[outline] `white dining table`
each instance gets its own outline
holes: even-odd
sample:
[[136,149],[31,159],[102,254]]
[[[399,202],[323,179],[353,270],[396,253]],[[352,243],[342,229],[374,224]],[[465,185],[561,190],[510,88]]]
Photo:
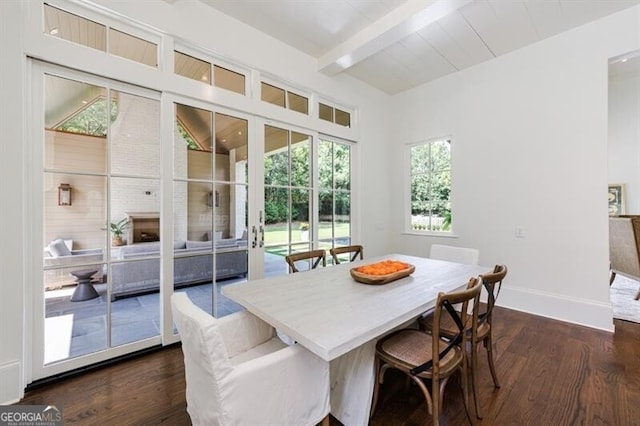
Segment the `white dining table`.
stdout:
[[[438,293],[451,291],[464,287],[470,278],[490,271],[490,268],[398,254],[388,254],[379,257],[292,274],[249,281],[222,287],[222,294],[243,306],[249,311],[326,361],[330,362],[331,388],[331,413],[346,426],[368,424],[374,380],[375,343],[378,338],[397,328],[410,322],[434,306]],[[415,265],[415,271],[410,276],[382,285],[370,285],[357,282],[350,275],[350,268],[387,259],[399,260]]]

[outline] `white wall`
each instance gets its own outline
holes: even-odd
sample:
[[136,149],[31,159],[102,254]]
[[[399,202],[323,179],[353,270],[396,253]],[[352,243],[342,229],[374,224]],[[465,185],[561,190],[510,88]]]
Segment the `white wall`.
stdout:
[[609,183],[625,184],[626,214],[640,215],[640,72],[636,72],[620,74],[610,78],[609,85],[609,118],[608,141],[608,169]]
[[[32,205],[41,207],[40,198],[29,189],[41,179],[40,170],[32,170],[29,165],[30,151],[40,141],[27,141],[24,136],[33,119],[26,110],[31,83],[28,77],[26,56],[71,66],[80,70],[123,80],[157,89],[165,83],[178,87],[170,78],[146,67],[81,47],[70,47],[69,43],[42,35],[36,18],[31,7],[40,7],[39,3],[29,0],[2,0],[0,4],[0,44],[2,55],[0,79],[2,110],[0,117],[0,188],[4,207],[0,211],[3,236],[0,265],[0,403],[15,402],[22,396],[30,365],[29,350],[31,311],[30,293],[39,266],[26,271],[24,259],[37,257],[32,251],[41,237],[30,232],[34,225],[26,218],[39,218],[41,213],[25,211]],[[161,0],[130,2],[100,0],[99,4],[120,14],[149,25],[166,34],[175,35],[247,66],[281,78],[298,87],[308,88],[340,103],[359,108],[353,118],[363,130],[355,138],[359,140],[355,179],[366,184],[366,195],[355,199],[352,207],[359,220],[356,231],[371,256],[388,251],[389,235],[388,180],[380,170],[388,170],[386,108],[389,96],[348,76],[328,77],[317,72],[317,65],[314,59],[227,17],[198,2],[182,1],[173,5]],[[244,100],[244,103],[285,118],[300,114]],[[221,94],[221,98],[230,100],[231,108],[243,103],[232,95]],[[187,81],[190,96],[197,96],[196,83]],[[35,32],[23,32],[23,28],[36,28]]]
[[[405,143],[446,135],[453,136],[453,226],[458,240],[402,234],[403,210],[392,211],[393,245],[397,251],[426,256],[432,243],[479,247],[482,265],[508,264],[509,272],[499,303],[507,307],[604,329],[613,329],[608,280],[607,171],[607,108],[608,58],[637,49],[640,44],[640,10],[637,6],[412,90],[394,97],[392,105],[397,129],[392,171],[402,168],[401,155]],[[392,205],[403,205],[402,192],[392,193]],[[401,174],[392,174],[393,186],[400,187],[403,183]],[[525,238],[514,238],[515,226],[524,227]]]
[[24,243],[25,228],[29,225],[23,222],[24,213],[25,187],[22,151],[24,142],[22,122],[25,103],[23,95],[25,62],[22,56],[21,47],[15,36],[21,32],[20,12],[22,8],[18,2],[10,0],[0,2],[0,50],[2,57],[0,64],[0,173],[0,196],[3,201],[3,206],[0,210],[0,229],[3,237],[0,241],[0,328],[0,403],[16,401],[19,396],[23,364],[23,336],[24,322],[23,313],[25,276],[24,271],[24,254],[28,248]]

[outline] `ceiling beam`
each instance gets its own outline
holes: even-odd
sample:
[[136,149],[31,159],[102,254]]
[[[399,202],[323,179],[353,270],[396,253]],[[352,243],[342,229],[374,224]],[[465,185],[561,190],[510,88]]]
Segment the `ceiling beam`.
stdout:
[[443,17],[452,13],[471,2],[471,0],[409,0],[323,55],[318,60],[318,70],[326,74],[334,75],[348,68],[410,35]]

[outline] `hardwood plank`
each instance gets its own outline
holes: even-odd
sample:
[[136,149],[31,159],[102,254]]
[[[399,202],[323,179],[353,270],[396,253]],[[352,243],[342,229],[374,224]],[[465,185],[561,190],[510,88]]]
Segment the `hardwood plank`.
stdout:
[[[480,400],[485,419],[476,421],[477,425],[512,424],[540,425],[547,424],[632,425],[640,416],[640,324],[616,320],[614,334],[496,307],[495,314],[496,366],[502,387],[494,390],[484,350],[480,350]],[[184,371],[181,347],[173,346],[163,350],[92,371],[28,392],[20,404],[53,404],[63,407],[64,423],[87,424],[122,424],[145,425],[158,424],[187,425],[191,422],[186,410]],[[390,371],[381,389],[379,408],[369,423],[373,426],[402,426],[432,424],[423,398],[415,385],[405,386],[403,375]],[[445,392],[442,423],[452,425],[468,424],[456,378],[452,378]],[[330,420],[331,426],[341,426],[333,416]]]

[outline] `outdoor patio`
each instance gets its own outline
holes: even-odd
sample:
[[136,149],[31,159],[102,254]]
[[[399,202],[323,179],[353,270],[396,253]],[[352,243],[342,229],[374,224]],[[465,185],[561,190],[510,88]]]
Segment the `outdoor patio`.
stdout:
[[[72,303],[70,299],[75,287],[69,287],[45,292],[46,317],[45,322],[45,364],[93,353],[107,348],[107,284],[94,285],[100,296],[94,299]],[[111,347],[117,346],[160,335],[159,292],[118,299],[111,302]],[[213,285],[209,282],[176,290],[186,292],[194,303],[207,312],[212,313],[213,299],[212,293]],[[221,294],[221,287],[246,280],[242,277],[217,281],[215,302],[217,307],[216,313],[217,317],[226,316],[243,308]],[[265,276],[283,275],[287,273],[287,266],[282,256],[266,253],[265,258]]]

